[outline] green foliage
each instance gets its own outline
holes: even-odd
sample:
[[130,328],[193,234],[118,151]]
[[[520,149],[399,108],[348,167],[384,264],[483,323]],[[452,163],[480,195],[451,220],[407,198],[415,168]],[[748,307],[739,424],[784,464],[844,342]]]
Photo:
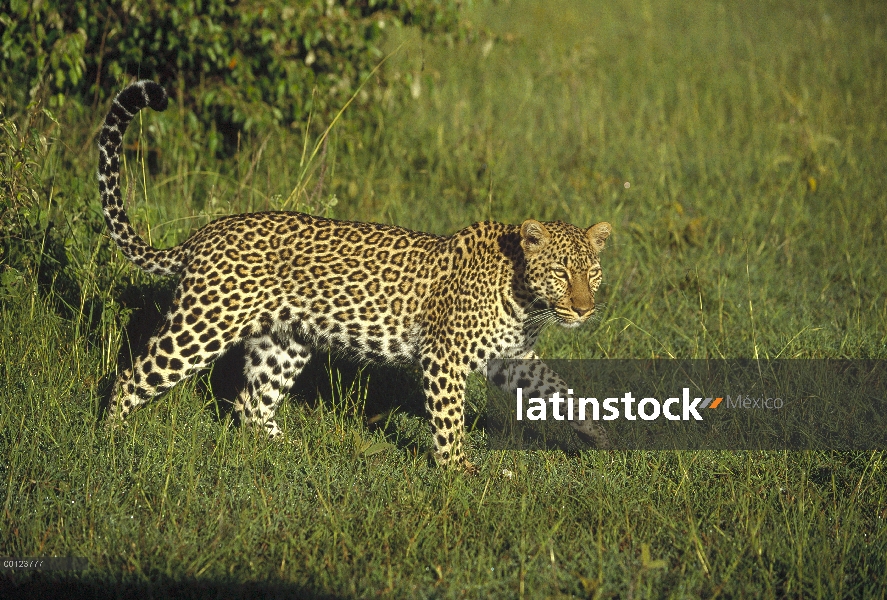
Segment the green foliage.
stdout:
[[56,105],[71,97],[83,104],[96,106],[133,78],[155,78],[202,120],[227,128],[246,128],[275,122],[288,124],[306,119],[309,113],[327,116],[341,107],[384,56],[381,47],[385,28],[412,25],[429,34],[442,35],[456,30],[458,0],[304,0],[300,1],[148,0],[139,3],[122,0],[52,0],[38,1],[12,0],[0,13],[3,28],[0,58],[0,84],[15,105],[24,106],[36,93],[48,93]]
[[0,104],[0,181],[0,291],[18,283],[20,275],[24,272],[34,275],[38,272],[45,249],[47,227],[46,214],[42,209],[41,199],[43,190],[42,165],[49,150],[47,121],[50,125],[56,124],[50,112],[35,105],[29,106],[20,126],[3,112]]

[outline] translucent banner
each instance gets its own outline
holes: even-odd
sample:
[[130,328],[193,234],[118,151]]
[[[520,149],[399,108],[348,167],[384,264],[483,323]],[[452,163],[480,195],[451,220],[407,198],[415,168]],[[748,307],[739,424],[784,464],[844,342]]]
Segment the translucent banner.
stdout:
[[623,449],[820,450],[887,450],[887,360],[748,360],[654,360],[559,360],[539,361],[505,360],[488,361],[488,395],[483,422],[491,449],[596,448]]

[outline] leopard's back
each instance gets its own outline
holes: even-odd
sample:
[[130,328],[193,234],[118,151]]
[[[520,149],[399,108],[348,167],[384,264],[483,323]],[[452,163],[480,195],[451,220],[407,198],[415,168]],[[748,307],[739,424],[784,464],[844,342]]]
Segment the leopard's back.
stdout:
[[327,219],[293,212],[268,212],[224,217],[204,227],[181,246],[185,259],[178,301],[187,313],[186,321],[199,322],[209,310],[214,320],[221,319],[220,334],[239,325],[238,338],[244,338],[278,327],[293,327],[293,333],[317,346],[344,352],[356,357],[379,362],[399,362],[416,359],[423,307],[452,267],[447,252],[449,239],[385,225]]

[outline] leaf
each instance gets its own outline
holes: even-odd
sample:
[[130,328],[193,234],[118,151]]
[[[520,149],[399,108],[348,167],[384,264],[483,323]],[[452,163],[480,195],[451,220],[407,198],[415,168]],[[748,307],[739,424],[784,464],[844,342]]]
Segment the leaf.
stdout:
[[393,444],[386,442],[371,442],[361,448],[360,453],[365,457],[369,457],[382,452],[395,448]]

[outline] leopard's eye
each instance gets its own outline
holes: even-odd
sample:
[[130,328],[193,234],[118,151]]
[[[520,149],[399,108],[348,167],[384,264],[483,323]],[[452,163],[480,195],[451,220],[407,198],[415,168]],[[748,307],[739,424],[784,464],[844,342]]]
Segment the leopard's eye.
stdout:
[[569,275],[566,269],[562,267],[555,267],[552,271],[553,274],[560,279],[565,280],[565,281],[569,279]]
[[589,271],[588,278],[589,276],[589,280],[592,280],[598,277],[601,273],[601,268],[598,266],[594,267],[592,267]]

